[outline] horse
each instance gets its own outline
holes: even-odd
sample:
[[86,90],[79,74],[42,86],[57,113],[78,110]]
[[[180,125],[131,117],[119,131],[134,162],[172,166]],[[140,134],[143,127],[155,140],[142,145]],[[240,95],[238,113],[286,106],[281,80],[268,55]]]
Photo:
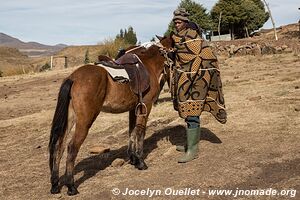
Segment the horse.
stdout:
[[131,49],[131,53],[135,53],[142,62],[149,73],[150,77],[150,86],[142,98],[148,112],[144,115],[136,115],[135,109],[139,101],[138,96],[132,92],[128,84],[121,84],[114,82],[112,78],[104,68],[91,64],[84,65],[75,70],[72,74],[65,78],[60,88],[56,107],[52,122],[49,145],[49,164],[51,176],[51,188],[50,192],[53,194],[60,193],[61,186],[59,184],[59,169],[60,161],[66,145],[66,138],[75,124],[75,131],[67,147],[67,152],[65,178],[65,184],[68,188],[67,195],[74,195],[79,193],[74,184],[74,163],[80,148],[86,137],[90,128],[100,112],[118,113],[129,112],[129,140],[127,152],[130,160],[130,163],[140,170],[148,169],[143,157],[143,145],[147,120],[153,104],[158,97],[160,90],[160,86],[159,79],[164,70],[165,64],[165,54],[161,52],[162,47],[170,44],[170,38],[164,38],[158,43],[153,45],[148,48],[141,48]]

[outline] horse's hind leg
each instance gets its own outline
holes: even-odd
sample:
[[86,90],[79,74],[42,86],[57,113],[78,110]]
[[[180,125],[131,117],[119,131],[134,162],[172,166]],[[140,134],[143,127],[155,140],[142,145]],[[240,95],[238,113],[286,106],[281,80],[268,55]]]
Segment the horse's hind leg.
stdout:
[[80,148],[86,137],[88,133],[89,129],[96,118],[98,116],[100,109],[101,106],[97,106],[94,104],[89,106],[89,108],[86,107],[88,106],[82,106],[78,108],[81,110],[75,110],[77,116],[76,121],[75,131],[73,136],[68,145],[68,151],[66,163],[66,171],[65,175],[66,179],[66,185],[68,188],[68,195],[74,195],[78,193],[78,191],[74,184],[74,166],[76,158]]
[[143,152],[143,146],[145,134],[146,126],[148,117],[152,107],[152,103],[151,104],[147,105],[148,114],[144,116],[140,116],[142,115],[136,117],[136,124],[131,135],[130,134],[129,143],[128,152],[131,164],[135,165],[135,167],[141,170],[144,170],[148,168],[145,162],[144,163]]
[[88,133],[89,127],[88,128],[87,124],[76,124],[76,127],[75,132],[68,146],[68,152],[66,164],[66,174],[65,172],[66,180],[66,185],[68,188],[68,195],[74,195],[78,193],[78,191],[74,184],[74,168],[75,160],[77,156],[78,152]]
[[[106,86],[104,80],[105,82],[105,78],[101,83],[97,84],[93,87],[89,87],[86,83],[84,89],[76,91],[76,87],[73,98],[73,105],[74,111],[76,115],[76,119],[75,124],[76,122],[75,130],[74,134],[68,145],[68,151],[66,163],[66,171],[65,175],[66,179],[66,185],[68,188],[68,195],[74,195],[78,193],[77,189],[74,184],[74,166],[76,158],[80,148],[86,137],[90,128],[97,117],[102,107],[104,101],[105,95],[105,90]],[[98,85],[103,85],[102,89],[98,89]],[[99,93],[95,93],[96,90]]]

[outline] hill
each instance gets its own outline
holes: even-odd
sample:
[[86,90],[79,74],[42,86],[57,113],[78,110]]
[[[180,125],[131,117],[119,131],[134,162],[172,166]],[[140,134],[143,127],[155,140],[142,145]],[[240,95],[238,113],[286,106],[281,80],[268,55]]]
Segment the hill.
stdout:
[[60,44],[54,46],[46,45],[35,42],[24,42],[18,39],[3,33],[0,33],[0,46],[10,47],[19,49],[22,52],[27,55],[32,57],[36,56],[40,56],[51,55],[60,50],[66,47],[68,45]]
[[30,68],[31,64],[30,66],[31,61],[28,57],[28,56],[21,53],[18,49],[14,48],[6,47],[1,47],[0,45],[0,69],[2,76],[6,76],[11,75],[22,73],[26,73],[28,68]]
[[[278,38],[282,40],[283,39],[296,40],[300,39],[300,35],[299,24],[297,23],[293,23],[295,24],[290,24],[278,27],[276,30]],[[253,37],[258,37],[261,39],[274,39],[274,30],[272,29],[262,29],[253,35],[255,36]]]

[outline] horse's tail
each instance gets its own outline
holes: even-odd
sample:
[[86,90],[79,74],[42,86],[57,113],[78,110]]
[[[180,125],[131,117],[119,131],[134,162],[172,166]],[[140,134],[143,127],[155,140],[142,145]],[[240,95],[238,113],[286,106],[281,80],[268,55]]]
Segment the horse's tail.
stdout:
[[59,139],[64,137],[67,128],[68,122],[68,110],[71,97],[70,98],[70,93],[73,82],[71,79],[65,79],[61,86],[58,97],[57,104],[52,123],[50,138],[49,145],[49,151],[50,155],[49,162],[50,168],[52,171],[53,165],[54,154],[57,149],[56,148],[57,143]]

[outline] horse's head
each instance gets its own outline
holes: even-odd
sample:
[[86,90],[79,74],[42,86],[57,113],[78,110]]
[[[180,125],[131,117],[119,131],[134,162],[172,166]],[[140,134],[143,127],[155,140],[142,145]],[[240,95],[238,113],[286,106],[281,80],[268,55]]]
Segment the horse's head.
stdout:
[[156,36],[159,40],[160,44],[165,48],[168,49],[172,48],[173,44],[173,41],[170,34],[169,36],[165,36],[161,37],[162,36]]

